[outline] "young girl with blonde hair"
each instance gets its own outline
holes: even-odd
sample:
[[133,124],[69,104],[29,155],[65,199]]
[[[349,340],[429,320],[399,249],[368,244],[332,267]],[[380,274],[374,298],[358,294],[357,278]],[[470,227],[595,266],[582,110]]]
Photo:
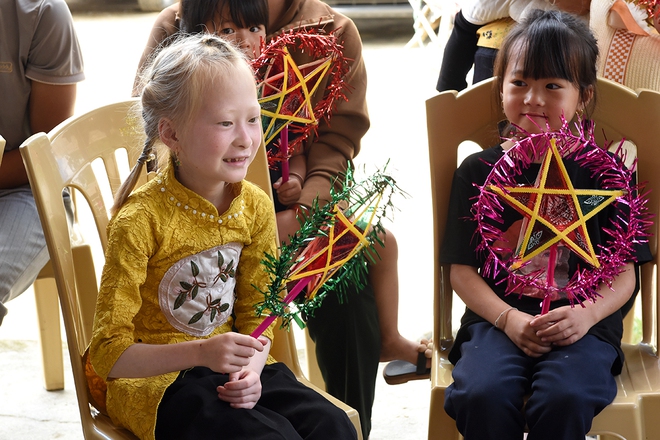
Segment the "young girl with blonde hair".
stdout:
[[[244,55],[230,44],[211,34],[183,37],[162,50],[144,72],[141,100],[146,140],[143,153],[117,197],[114,215],[109,225],[106,258],[97,305],[90,355],[95,371],[107,381],[107,410],[113,421],[144,439],[356,439],[355,429],[345,413],[316,392],[299,383],[289,369],[269,356],[272,327],[257,340],[248,335],[264,320],[255,314],[254,304],[264,298],[258,289],[270,281],[261,263],[265,253],[275,254],[275,220],[271,201],[261,189],[243,179],[262,141],[260,113],[254,78]],[[134,190],[136,179],[156,145],[164,144],[170,152],[158,155],[164,163],[153,180]]]

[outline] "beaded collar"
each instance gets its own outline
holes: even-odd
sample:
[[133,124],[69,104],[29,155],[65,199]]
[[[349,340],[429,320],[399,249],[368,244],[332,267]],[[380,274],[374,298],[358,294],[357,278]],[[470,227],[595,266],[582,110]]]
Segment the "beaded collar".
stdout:
[[245,202],[242,189],[243,182],[234,185],[232,189],[236,194],[227,211],[219,215],[215,206],[201,196],[181,184],[174,175],[174,168],[169,164],[163,171],[158,173],[153,179],[159,191],[166,194],[168,202],[174,204],[177,208],[181,209],[188,215],[196,219],[214,222],[221,225],[233,219],[237,219],[244,214]]

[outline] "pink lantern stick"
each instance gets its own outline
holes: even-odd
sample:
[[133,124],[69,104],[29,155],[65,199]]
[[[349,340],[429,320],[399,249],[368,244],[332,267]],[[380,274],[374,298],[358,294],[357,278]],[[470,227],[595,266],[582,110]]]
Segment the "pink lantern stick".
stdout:
[[[309,283],[315,276],[310,276],[300,280],[294,287],[286,296],[283,301],[286,305],[287,304],[291,303],[302,291]],[[251,334],[252,337],[257,338],[274,322],[278,315],[272,314],[265,319]]]
[[[546,283],[550,286],[555,286],[556,284],[554,278],[555,267],[557,258],[557,244],[554,244],[549,248],[548,267],[546,279]],[[543,300],[542,305],[541,315],[545,314],[549,311],[551,300],[550,294],[546,294]]]
[[280,133],[280,151],[282,159],[281,161],[282,183],[286,183],[289,179],[289,173],[288,150],[288,124],[284,126],[284,127]]

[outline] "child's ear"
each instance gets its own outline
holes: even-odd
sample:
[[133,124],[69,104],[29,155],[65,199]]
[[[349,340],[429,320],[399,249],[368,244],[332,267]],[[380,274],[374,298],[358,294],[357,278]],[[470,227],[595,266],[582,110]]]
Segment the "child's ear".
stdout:
[[162,118],[159,122],[158,128],[160,140],[171,149],[173,149],[177,146],[178,142],[176,128],[172,120],[166,118]]
[[582,110],[586,109],[593,98],[594,96],[594,87],[590,85],[584,90],[582,94],[581,101],[579,104],[578,109]]

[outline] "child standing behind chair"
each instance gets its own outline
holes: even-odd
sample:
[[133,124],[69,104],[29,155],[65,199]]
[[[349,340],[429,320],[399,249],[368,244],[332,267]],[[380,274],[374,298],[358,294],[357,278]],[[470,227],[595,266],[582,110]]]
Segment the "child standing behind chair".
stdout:
[[[447,227],[440,258],[442,262],[451,264],[450,282],[467,307],[449,359],[455,364],[453,372],[454,383],[446,389],[445,409],[466,439],[523,439],[525,428],[529,429],[528,440],[551,439],[576,440],[585,438],[594,417],[614,399],[617,389],[614,376],[621,371],[623,356],[620,346],[622,331],[621,309],[635,289],[635,273],[632,262],[626,262],[610,287],[601,285],[598,300],[571,307],[568,300],[553,301],[550,312],[541,316],[541,300],[513,293],[506,295],[506,271],[484,276],[485,256],[477,252],[476,222],[468,220],[475,199],[494,163],[514,144],[506,140],[499,145],[468,157],[455,172],[452,188]],[[598,50],[595,38],[580,19],[567,13],[536,11],[508,34],[498,55],[495,71],[504,112],[509,121],[523,129],[518,133],[538,133],[547,123],[550,130],[560,130],[563,116],[569,119],[586,110],[594,99]],[[608,239],[601,229],[616,219],[617,209],[609,209],[586,223],[594,248]],[[564,159],[564,164],[576,188],[595,188],[599,186],[597,178],[584,171],[575,160]],[[522,216],[515,210],[505,207],[499,229],[518,237]],[[536,177],[540,165],[533,165],[518,177],[519,183],[529,185]],[[639,246],[636,257],[639,263],[649,260],[648,246]],[[572,254],[569,264],[572,272],[580,264]]]
[[[299,383],[289,369],[268,356],[273,331],[269,329],[257,340],[248,335],[262,322],[252,306],[264,297],[254,286],[264,286],[269,279],[261,263],[265,252],[275,254],[275,221],[270,200],[260,189],[244,180],[248,168],[262,142],[260,112],[252,72],[244,56],[225,41],[209,34],[181,38],[160,52],[145,73],[142,95],[142,112],[147,139],[142,156],[118,194],[108,232],[106,259],[97,305],[90,355],[95,371],[108,382],[107,409],[112,420],[144,439],[291,439],[356,439],[355,430],[345,413],[316,392]],[[157,143],[163,143],[170,151],[159,155],[165,162],[154,179],[132,192],[136,179]]]

